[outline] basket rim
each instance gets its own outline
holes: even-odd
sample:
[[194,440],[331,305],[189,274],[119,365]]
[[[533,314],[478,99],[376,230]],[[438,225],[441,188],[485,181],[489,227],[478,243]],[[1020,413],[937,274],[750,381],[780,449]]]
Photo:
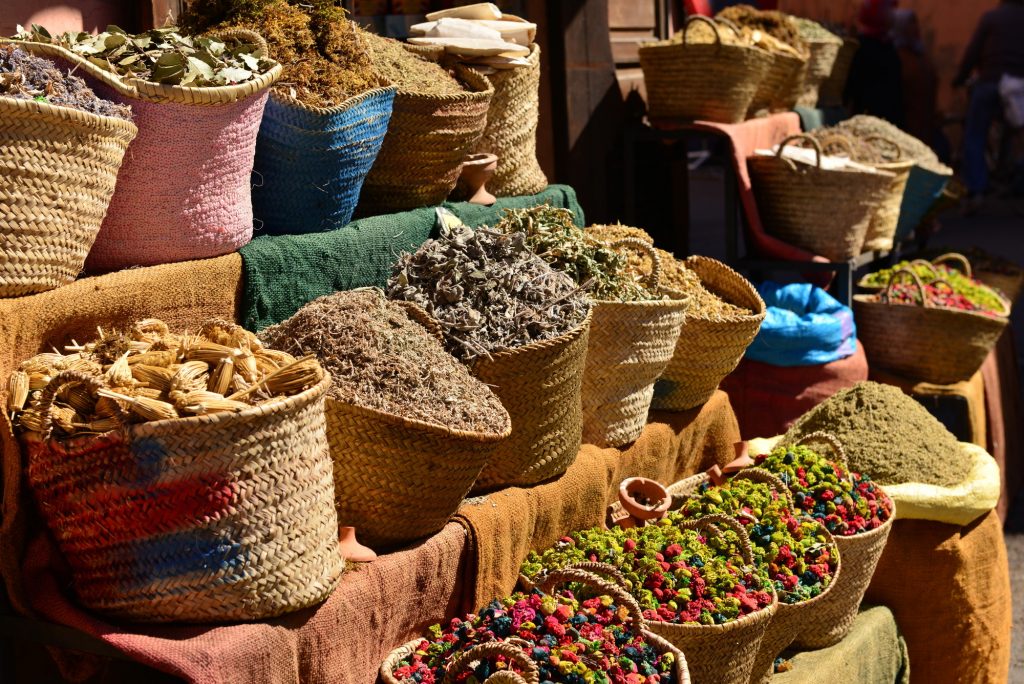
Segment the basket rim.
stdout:
[[[130,77],[123,77],[103,69],[74,52],[58,45],[9,39],[14,44],[22,47],[36,55],[58,56],[71,62],[94,78],[117,91],[122,96],[143,101],[161,103],[174,103],[198,106],[217,106],[237,102],[268,88],[279,79],[283,72],[282,64],[275,62],[272,68],[250,80],[240,84],[206,87],[167,85]],[[217,101],[197,104],[192,97],[200,93],[216,95]]]
[[340,410],[344,413],[374,418],[388,424],[408,428],[412,428],[425,433],[443,437],[447,437],[484,444],[500,442],[510,436],[512,429],[511,418],[502,405],[506,419],[506,425],[502,432],[477,432],[447,427],[439,423],[433,423],[417,419],[409,418],[377,409],[355,405],[332,397],[327,396],[327,410]]
[[991,322],[1001,327],[1005,327],[1009,322],[1008,316],[1002,315],[988,315],[980,312],[968,311],[938,307],[924,307],[916,304],[912,305],[906,304],[896,304],[877,300],[878,294],[864,293],[866,294],[854,294],[852,303],[861,305],[889,307],[898,307],[926,311],[940,315],[957,316],[961,317],[966,316],[981,321]]
[[299,102],[294,97],[283,95],[275,90],[271,90],[270,97],[276,104],[285,105],[312,114],[326,116],[341,113],[361,103],[366,100],[391,93],[397,93],[397,88],[393,85],[381,85],[352,96],[338,104],[328,107],[320,107],[312,105],[306,105]]
[[545,349],[565,343],[571,343],[580,337],[583,333],[588,332],[592,321],[594,307],[592,303],[585,318],[575,327],[556,337],[544,340],[535,341],[525,345],[492,353],[489,359],[486,355],[478,357],[471,362],[471,371],[481,362],[487,363],[493,360],[506,360],[522,354],[534,352],[539,349]]
[[[862,533],[851,535],[832,535],[837,544],[850,541],[857,542],[867,539],[872,539],[888,529],[895,521],[897,517],[897,508],[896,501],[884,491],[883,487],[875,483],[878,490],[884,497],[888,503],[890,508],[890,514],[886,521],[876,528]],[[840,555],[842,551],[840,547]]]
[[683,265],[687,268],[694,271],[701,281],[701,285],[708,289],[721,298],[716,288],[705,284],[705,279],[697,269],[693,268],[692,264],[715,268],[723,271],[730,277],[735,279],[757,305],[756,310],[752,309],[751,314],[729,316],[719,320],[706,317],[687,315],[690,320],[694,319],[713,323],[724,322],[752,322],[765,319],[767,312],[767,306],[754,285],[746,278],[723,262],[713,258],[701,255],[692,255],[683,261]]
[[638,45],[638,55],[674,51],[685,51],[685,49],[713,50],[717,51],[721,50],[745,52],[756,56],[770,62],[774,60],[774,54],[756,45],[738,45],[723,43],[693,43],[653,41]]
[[[784,158],[773,152],[769,154],[758,154],[756,152],[747,158],[748,162],[767,163],[785,168],[790,173],[817,173],[843,175],[874,177],[890,181],[896,178],[897,174],[885,169],[881,169],[871,166],[875,171],[869,171],[849,168],[833,169],[826,169],[798,159]],[[785,162],[789,162],[802,168],[795,170]]]
[[760,623],[771,619],[779,609],[780,603],[773,584],[770,580],[768,584],[773,601],[767,606],[761,609],[740,617],[730,622],[721,624],[707,625],[696,623],[674,623],[657,620],[648,620],[648,626],[658,626],[663,628],[683,630],[687,632],[694,632],[698,630],[710,629],[723,634]]
[[[396,96],[419,102],[457,103],[473,103],[489,101],[494,92],[494,87],[490,80],[481,72],[458,62],[454,66],[457,80],[473,89],[457,94],[427,94],[404,90],[396,86]],[[427,59],[424,55],[417,55],[422,58]],[[408,49],[407,43],[402,46]],[[410,50],[414,54],[419,54],[414,51]]]
[[65,122],[81,123],[94,125],[101,124],[114,132],[118,129],[134,138],[138,132],[138,127],[132,120],[117,117],[93,113],[67,106],[32,100],[26,100],[0,95],[0,109],[8,109],[51,118]]

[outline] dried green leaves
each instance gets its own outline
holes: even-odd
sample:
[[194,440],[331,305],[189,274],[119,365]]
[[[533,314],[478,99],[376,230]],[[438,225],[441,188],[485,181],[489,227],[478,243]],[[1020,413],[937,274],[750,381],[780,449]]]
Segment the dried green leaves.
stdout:
[[79,55],[105,70],[123,76],[164,84],[197,87],[212,87],[244,83],[269,70],[275,65],[261,46],[235,37],[223,40],[206,37],[182,36],[175,27],[160,28],[134,36],[115,26],[108,26],[105,31],[97,35],[69,32],[53,37],[42,27],[33,24],[30,30],[19,27],[16,39],[59,45]]

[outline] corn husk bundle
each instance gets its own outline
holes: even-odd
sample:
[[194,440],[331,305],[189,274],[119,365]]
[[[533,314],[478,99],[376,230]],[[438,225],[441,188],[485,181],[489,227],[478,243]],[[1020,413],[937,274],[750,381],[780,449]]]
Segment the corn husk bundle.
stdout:
[[[14,426],[22,430],[66,437],[104,433],[129,424],[227,412],[236,412],[293,396],[317,384],[324,375],[314,357],[296,358],[284,352],[266,348],[256,337],[236,324],[218,320],[206,321],[196,333],[173,334],[162,320],[144,319],[125,330],[105,331],[99,328],[97,339],[80,345],[75,339],[63,350],[38,354],[21,363],[9,378],[7,404]],[[62,385],[46,415],[39,407],[40,399],[52,378],[71,370],[89,381]]]

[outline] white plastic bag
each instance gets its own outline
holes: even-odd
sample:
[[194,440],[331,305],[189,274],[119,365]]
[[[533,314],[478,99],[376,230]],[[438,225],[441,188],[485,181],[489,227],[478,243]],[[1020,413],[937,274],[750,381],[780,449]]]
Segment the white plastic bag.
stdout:
[[1003,102],[1005,118],[1008,124],[1014,128],[1024,128],[1024,78],[1019,78],[1008,75],[1003,75],[999,84],[999,92]]

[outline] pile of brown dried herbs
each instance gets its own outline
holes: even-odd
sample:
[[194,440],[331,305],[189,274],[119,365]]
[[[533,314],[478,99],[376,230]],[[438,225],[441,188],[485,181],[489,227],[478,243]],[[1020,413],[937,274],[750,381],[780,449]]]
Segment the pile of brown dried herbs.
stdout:
[[499,231],[509,233],[523,232],[530,249],[557,270],[567,274],[596,300],[629,302],[658,300],[664,297],[648,289],[645,278],[651,271],[639,275],[627,269],[627,256],[611,248],[575,225],[573,212],[545,204],[527,209],[506,209],[505,214],[496,227]]
[[52,61],[34,56],[15,46],[9,44],[0,47],[0,96],[43,102],[55,105],[68,107],[95,114],[126,119],[131,119],[131,110],[128,106],[114,103],[98,97],[79,77],[63,73]]
[[807,43],[801,36],[800,29],[793,16],[774,10],[759,10],[747,4],[741,4],[728,7],[716,14],[715,19],[723,19],[728,20],[740,26],[760,31],[793,48],[799,53],[804,55],[808,54],[809,50]]
[[523,233],[508,233],[484,227],[475,230],[459,225],[442,228],[440,238],[429,240],[414,254],[403,253],[396,265],[388,286],[388,296],[393,299],[414,302],[437,320],[443,331],[446,348],[456,357],[465,362],[542,340],[555,338],[578,327],[585,320],[590,308],[590,299],[567,275],[555,270],[531,251]]
[[432,61],[411,52],[399,41],[360,30],[359,34],[366,45],[372,61],[374,71],[403,92],[426,95],[461,95],[467,90],[447,69]]
[[174,27],[159,28],[134,36],[115,25],[98,34],[68,32],[54,37],[42,26],[32,25],[29,30],[19,29],[16,39],[60,45],[107,71],[122,76],[163,84],[194,87],[212,87],[237,84],[249,81],[273,68],[275,62],[268,58],[260,45],[235,38],[220,40],[208,37],[192,37],[183,35]]
[[342,402],[460,430],[501,434],[508,425],[509,417],[497,397],[444,349],[440,341],[411,319],[401,304],[387,300],[380,289],[368,288],[331,294],[308,303],[289,319],[262,331],[259,336],[266,344],[298,355],[315,354],[334,380],[329,396]]

